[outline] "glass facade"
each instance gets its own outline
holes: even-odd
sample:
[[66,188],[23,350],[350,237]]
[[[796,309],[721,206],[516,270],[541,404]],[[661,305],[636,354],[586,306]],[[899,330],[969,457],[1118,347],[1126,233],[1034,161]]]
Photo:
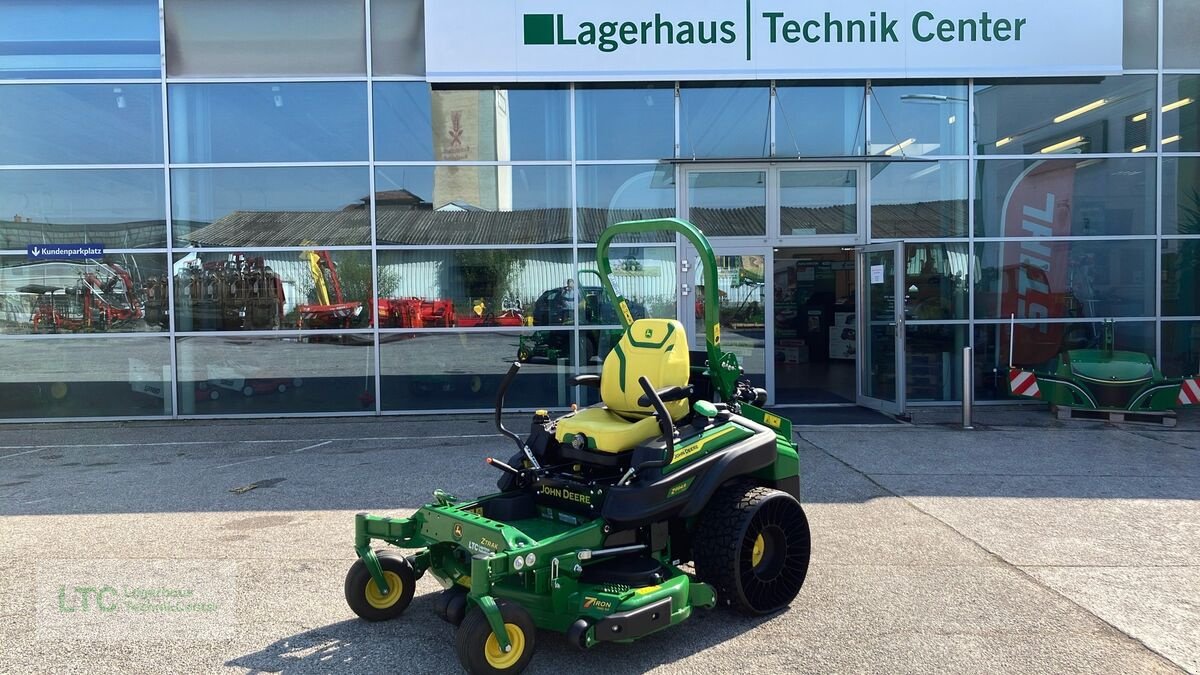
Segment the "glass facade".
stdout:
[[[417,0],[301,0],[282,13],[268,0],[163,0],[106,0],[0,1],[0,227],[1,355],[10,362],[0,383],[1,419],[387,413],[487,409],[510,361],[528,364],[510,405],[566,406],[590,395],[567,385],[571,374],[597,370],[620,325],[595,276],[595,242],[606,227],[620,221],[686,214],[711,236],[729,280],[721,299],[738,318],[727,334],[756,381],[765,385],[778,358],[794,360],[805,346],[793,339],[772,360],[771,337],[812,328],[799,298],[783,320],[781,290],[760,275],[774,266],[801,288],[823,267],[772,248],[903,242],[906,392],[913,403],[960,398],[957,349],[976,347],[978,400],[1005,400],[1009,319],[1015,318],[1024,364],[1042,364],[1064,347],[1097,344],[1106,318],[1116,320],[1117,345],[1153,354],[1170,376],[1200,371],[1200,52],[1194,39],[1200,11],[1191,0],[1125,0],[1124,74],[1072,79],[688,82],[444,85],[425,82],[423,1]],[[667,236],[623,239],[614,251],[615,282],[639,315],[688,318],[694,269],[680,271],[688,250]],[[27,246],[77,242],[103,244],[104,254],[81,260],[38,259]],[[832,267],[831,288],[852,277],[852,268]]]

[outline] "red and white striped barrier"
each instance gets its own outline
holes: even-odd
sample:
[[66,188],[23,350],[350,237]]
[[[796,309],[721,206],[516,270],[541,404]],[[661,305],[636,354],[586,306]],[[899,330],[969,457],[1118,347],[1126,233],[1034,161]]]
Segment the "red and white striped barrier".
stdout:
[[1190,379],[1184,379],[1181,384],[1178,399],[1179,405],[1183,406],[1200,404],[1200,380],[1194,378]]
[[1040,398],[1040,392],[1037,383],[1036,375],[1032,372],[1022,370],[1014,368],[1010,370],[1009,378],[1010,390],[1013,395],[1034,398]]

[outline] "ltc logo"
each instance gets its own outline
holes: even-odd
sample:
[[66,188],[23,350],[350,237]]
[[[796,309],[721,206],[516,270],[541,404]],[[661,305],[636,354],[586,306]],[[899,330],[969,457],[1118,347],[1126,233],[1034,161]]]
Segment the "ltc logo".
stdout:
[[462,524],[456,523],[453,529],[453,535],[456,540],[461,539],[463,533]]

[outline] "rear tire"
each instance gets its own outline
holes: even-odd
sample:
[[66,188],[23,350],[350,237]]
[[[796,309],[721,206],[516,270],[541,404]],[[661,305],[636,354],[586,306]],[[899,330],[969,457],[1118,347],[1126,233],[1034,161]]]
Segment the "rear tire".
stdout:
[[811,541],[807,519],[799,502],[788,493],[738,482],[719,489],[696,522],[694,548],[696,570],[699,578],[715,587],[719,603],[729,605],[743,614],[760,616],[785,608],[795,597],[803,585],[809,564]]

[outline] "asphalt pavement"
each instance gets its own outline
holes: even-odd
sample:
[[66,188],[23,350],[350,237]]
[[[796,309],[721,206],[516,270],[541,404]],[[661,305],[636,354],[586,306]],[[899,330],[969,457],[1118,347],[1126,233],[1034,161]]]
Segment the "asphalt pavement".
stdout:
[[[934,415],[915,415],[916,425],[799,427],[805,505],[813,531],[813,558],[807,583],[787,612],[752,620],[717,609],[630,645],[603,645],[581,655],[556,634],[541,631],[530,672],[789,673],[1200,672],[1200,418],[1185,415],[1176,429],[1054,421],[1047,412],[978,410],[975,431],[963,431]],[[436,417],[63,424],[0,426],[0,673],[97,672],[458,673],[451,627],[431,614],[436,582],[422,578],[412,607],[398,620],[373,625],[356,619],[342,599],[343,576],[353,560],[353,513],[409,514],[438,487],[464,496],[490,491],[497,474],[482,459],[513,450],[484,417]]]

